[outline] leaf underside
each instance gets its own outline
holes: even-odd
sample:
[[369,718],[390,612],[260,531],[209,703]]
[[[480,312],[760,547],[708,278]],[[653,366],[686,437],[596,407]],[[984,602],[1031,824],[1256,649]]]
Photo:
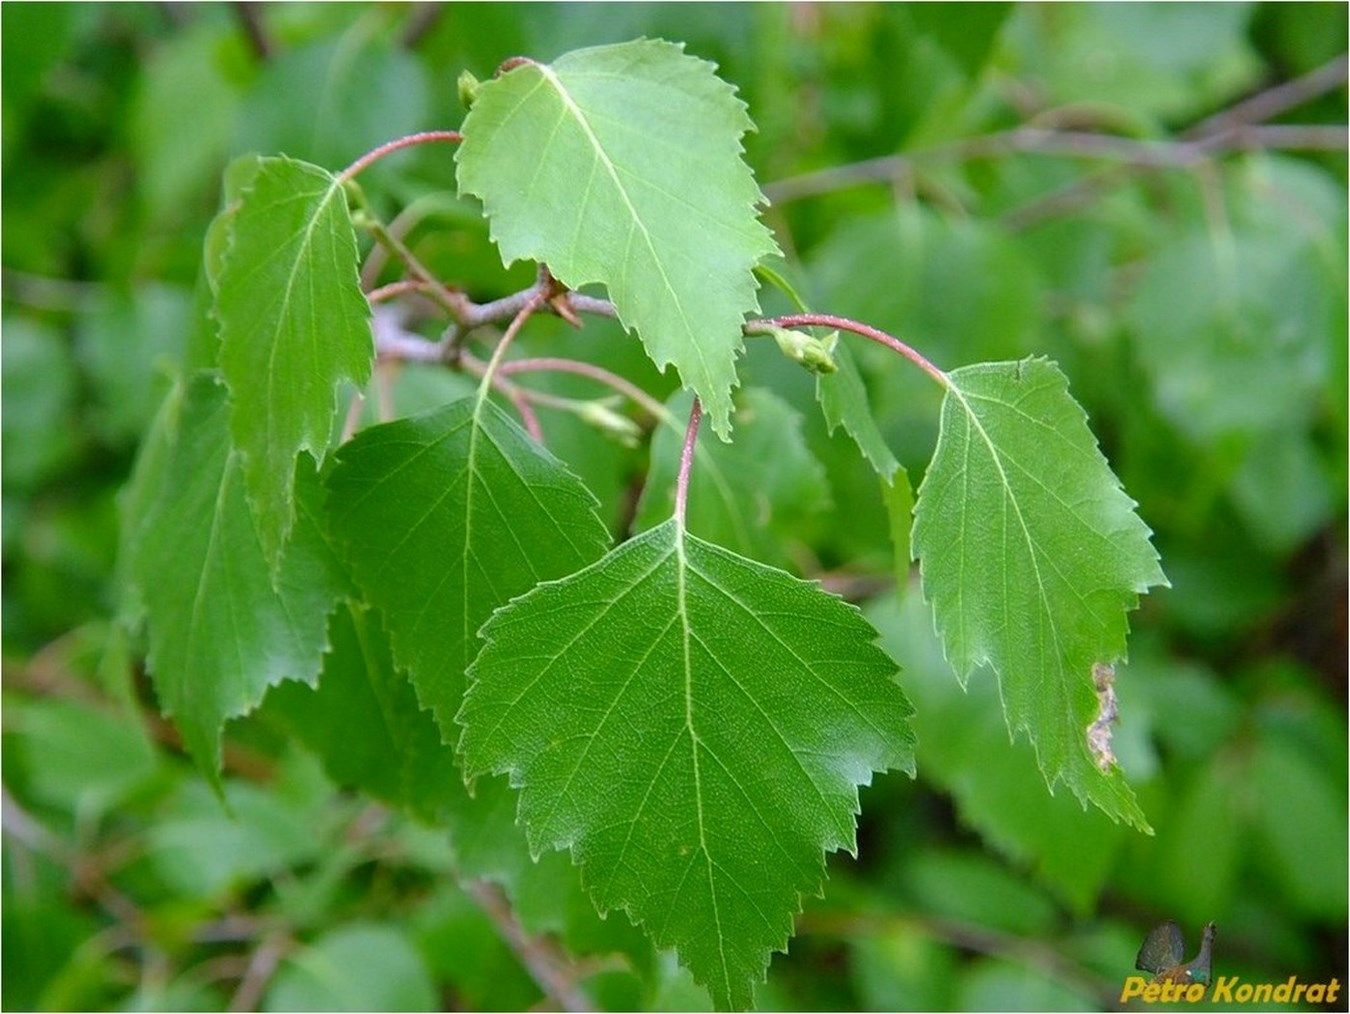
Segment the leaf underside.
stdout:
[[398,806],[428,821],[443,821],[462,804],[466,795],[452,749],[443,743],[432,716],[420,709],[409,681],[394,666],[379,615],[355,602],[335,610],[329,627],[331,643],[317,687],[287,682],[270,691],[265,707],[320,758],[330,778],[339,785],[354,786],[387,803]]
[[527,63],[482,86],[464,123],[464,140],[456,154],[460,191],[480,197],[504,261],[539,259],[566,285],[605,284],[623,324],[636,331],[658,368],[674,363],[686,388],[699,395],[718,434],[729,435],[736,357],[742,346],[740,324],[758,306],[753,268],[760,258],[776,252],[776,244],[755,213],[763,198],[743,158],[740,137],[753,126],[733,87],[716,77],[713,65],[685,54],[680,46],[660,41],[638,41],[571,51],[551,65]]
[[939,443],[919,492],[912,535],[926,599],[931,603],[946,655],[963,682],[972,670],[986,664],[998,674],[1009,729],[1027,731],[1050,788],[1062,780],[1081,799],[1146,831],[1149,825],[1118,768],[1100,771],[1087,746],[1086,730],[1098,714],[1091,667],[1124,657],[1128,614],[1148,587],[1166,583],[1146,528],[1099,450],[1061,372],[1045,359],[982,364],[953,370],[942,410]]
[[205,373],[188,383],[155,500],[138,532],[131,569],[149,629],[148,665],[164,712],[176,719],[189,752],[214,780],[220,765],[220,732],[225,721],[254,709],[270,686],[288,678],[313,683],[319,674],[326,645],[327,616],[346,584],[313,520],[320,489],[311,462],[303,458],[297,471],[301,510],[274,583],[246,498],[239,454],[229,443],[226,390]]
[[817,376],[817,397],[830,434],[841,425],[883,481],[890,483],[899,463],[887,445],[869,405],[866,388],[851,351],[844,342],[840,342],[832,353],[837,368],[834,373]]
[[808,584],[686,534],[672,520],[624,544],[578,575],[545,584],[496,613],[483,630],[487,643],[475,663],[460,719],[466,776],[506,772],[521,790],[520,815],[535,853],[569,847],[600,910],[625,909],[659,946],[672,946],[721,1008],[749,1006],[773,950],[784,948],[803,894],[821,889],[825,852],[854,848],[858,790],[876,771],[913,766],[908,704],[894,680],[895,666],[873,643],[875,633],[854,608]]
[[599,558],[609,543],[609,534],[595,512],[596,500],[576,477],[529,437],[491,401],[470,397],[433,412],[368,428],[337,452],[338,464],[328,478],[331,524],[364,597],[383,614],[398,665],[409,673],[422,705],[431,709],[448,738],[461,703],[466,668],[478,648],[477,631],[494,609],[542,581],[572,573]]
[[248,181],[236,196],[237,206],[226,218],[229,239],[215,281],[215,311],[220,333],[220,365],[231,394],[230,433],[240,452],[247,489],[268,561],[275,569],[294,520],[293,475],[296,455],[305,449],[321,464],[331,441],[336,410],[336,389],[344,380],[363,386],[370,376],[374,353],[368,306],[358,281],[358,252],[342,185],[328,171],[289,158],[262,158],[247,176],[243,165],[235,174]]

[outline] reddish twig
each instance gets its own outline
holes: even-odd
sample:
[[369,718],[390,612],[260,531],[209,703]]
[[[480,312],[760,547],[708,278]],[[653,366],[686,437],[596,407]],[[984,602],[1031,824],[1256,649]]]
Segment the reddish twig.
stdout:
[[1240,126],[1263,122],[1346,84],[1349,68],[1346,54],[1342,54],[1302,76],[1273,86],[1235,104],[1188,129],[1182,137],[1191,138],[1221,134]]
[[229,1012],[246,1012],[256,1010],[264,991],[284,956],[291,946],[291,941],[285,932],[277,931],[264,938],[250,957],[238,986],[227,1007]]
[[381,145],[361,156],[339,174],[337,178],[338,182],[346,182],[373,163],[394,152],[416,145],[439,142],[457,143],[462,140],[461,132],[450,130],[416,132]]
[[674,516],[678,525],[682,530],[685,524],[688,490],[694,454],[702,411],[699,399],[695,397],[692,404],[684,441],[675,491]]
[[504,377],[521,373],[550,371],[567,373],[588,378],[609,387],[638,405],[654,419],[660,420],[668,414],[663,405],[632,382],[597,365],[583,361],[551,357],[514,360],[504,365],[499,372]]
[[846,318],[825,314],[803,313],[750,321],[742,328],[746,334],[762,333],[761,326],[786,328],[818,326],[844,330],[865,337],[894,351],[908,359],[922,369],[945,388],[950,385],[947,375],[930,361],[910,346],[889,334],[865,324]]
[[426,287],[425,283],[416,279],[404,279],[375,288],[367,294],[368,301],[373,304],[387,300],[403,294],[425,291]]

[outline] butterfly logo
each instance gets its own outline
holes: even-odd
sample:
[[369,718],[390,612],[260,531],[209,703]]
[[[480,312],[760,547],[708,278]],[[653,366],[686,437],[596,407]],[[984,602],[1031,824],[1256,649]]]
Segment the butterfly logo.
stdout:
[[1137,969],[1153,973],[1153,982],[1186,984],[1199,983],[1207,986],[1211,982],[1212,960],[1212,947],[1216,931],[1215,923],[1211,922],[1204,927],[1199,953],[1190,962],[1184,962],[1185,943],[1181,929],[1176,922],[1169,920],[1155,927],[1146,937],[1138,953],[1135,965]]

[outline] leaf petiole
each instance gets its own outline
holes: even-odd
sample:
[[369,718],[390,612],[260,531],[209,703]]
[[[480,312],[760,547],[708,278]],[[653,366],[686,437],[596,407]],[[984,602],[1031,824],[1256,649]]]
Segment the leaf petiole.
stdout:
[[451,130],[440,130],[415,133],[385,143],[359,157],[338,175],[339,182],[346,183],[367,167],[382,158],[396,151],[420,144],[438,142],[457,143],[462,140],[462,133]]
[[693,401],[687,426],[675,491],[674,517],[678,527],[682,532],[685,526],[685,521],[689,481],[702,411],[701,402],[696,396]]

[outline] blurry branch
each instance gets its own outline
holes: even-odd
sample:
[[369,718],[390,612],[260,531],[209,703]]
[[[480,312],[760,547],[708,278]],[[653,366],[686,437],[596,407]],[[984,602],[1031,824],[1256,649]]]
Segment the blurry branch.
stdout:
[[401,36],[401,44],[408,49],[415,49],[426,36],[435,26],[442,13],[442,4],[438,2],[423,2],[416,5]]
[[0,294],[4,298],[36,309],[63,312],[75,312],[86,308],[101,295],[102,288],[98,283],[77,281],[56,277],[50,277],[4,268],[0,273]]
[[1269,88],[1202,121],[1186,131],[1182,136],[1190,138],[1219,134],[1237,127],[1266,121],[1346,84],[1350,68],[1346,55],[1343,54],[1302,76]]
[[250,957],[227,1009],[231,1012],[244,1012],[256,1010],[263,993],[282,959],[293,945],[288,933],[278,930],[270,933],[263,938]]
[[143,939],[144,916],[136,905],[108,882],[103,865],[91,857],[84,856],[25,810],[10,794],[7,788],[0,788],[0,826],[5,834],[32,851],[43,855],[64,867],[70,872],[73,887],[77,893],[94,901],[136,940]]
[[[1264,120],[1295,107],[1346,83],[1347,61],[1343,55],[1311,73],[1248,98],[1196,125],[1176,139],[1144,140],[1105,133],[1048,129],[1029,125],[909,153],[890,155],[812,172],[768,184],[764,191],[771,201],[779,204],[865,183],[892,182],[911,173],[919,162],[934,160],[970,160],[1011,153],[1096,159],[1120,163],[1123,168],[1139,170],[1188,168],[1225,153],[1246,150],[1345,150],[1350,135],[1345,125],[1260,125]],[[1101,181],[1086,186],[1094,194]]]
[[[1298,140],[1298,135],[1284,132],[1326,129],[1318,127],[1255,126],[1264,120],[1294,108],[1347,84],[1347,56],[1341,55],[1309,73],[1256,94],[1202,121],[1181,135],[1191,143],[1202,143],[1210,138],[1251,136],[1254,130],[1261,136]],[[1004,216],[1004,223],[1014,230],[1028,227],[1048,218],[1071,212],[1090,203],[1100,195],[1131,178],[1135,170],[1130,167],[1117,166],[1095,175],[1090,176],[1012,210]],[[1335,127],[1340,133],[1340,141],[1332,150],[1345,150],[1345,127]]]
[[[115,705],[95,684],[82,680],[70,671],[68,656],[72,643],[81,633],[84,628],[74,628],[45,645],[24,663],[10,665],[6,671],[6,678],[34,693],[77,701],[105,709]],[[225,771],[259,782],[269,781],[274,773],[274,766],[270,759],[244,746],[226,741],[223,748],[222,766]],[[187,754],[181,734],[174,725],[154,710],[137,707],[135,716],[143,721],[152,739],[161,746],[185,758]]]
[[1093,997],[1103,1010],[1121,1010],[1118,985],[1101,977],[1068,958],[1047,943],[945,918],[907,913],[865,914],[840,914],[819,913],[800,916],[797,924],[798,932],[847,938],[883,934],[900,930],[917,932],[963,950],[1016,961],[1045,973],[1060,982]]
[[1141,169],[1189,168],[1220,154],[1241,150],[1293,149],[1298,150],[1342,150],[1350,137],[1350,128],[1339,125],[1288,125],[1270,126],[1238,125],[1192,140],[1140,140],[1109,134],[1027,127],[975,137],[948,145],[904,155],[886,156],[797,176],[767,185],[765,191],[771,202],[782,203],[869,182],[890,182],[913,171],[917,162],[924,160],[971,160],[1012,153],[1105,160]]
[[247,0],[236,0],[232,7],[252,51],[263,63],[269,60],[275,55],[275,48],[263,25],[261,13],[261,4]]
[[525,932],[511,910],[508,902],[500,887],[486,882],[476,881],[462,884],[463,888],[493,923],[499,934],[517,956],[541,990],[564,1011],[577,1012],[595,1010],[595,1004],[584,988],[577,983],[580,972],[561,951],[546,938],[532,936]]

